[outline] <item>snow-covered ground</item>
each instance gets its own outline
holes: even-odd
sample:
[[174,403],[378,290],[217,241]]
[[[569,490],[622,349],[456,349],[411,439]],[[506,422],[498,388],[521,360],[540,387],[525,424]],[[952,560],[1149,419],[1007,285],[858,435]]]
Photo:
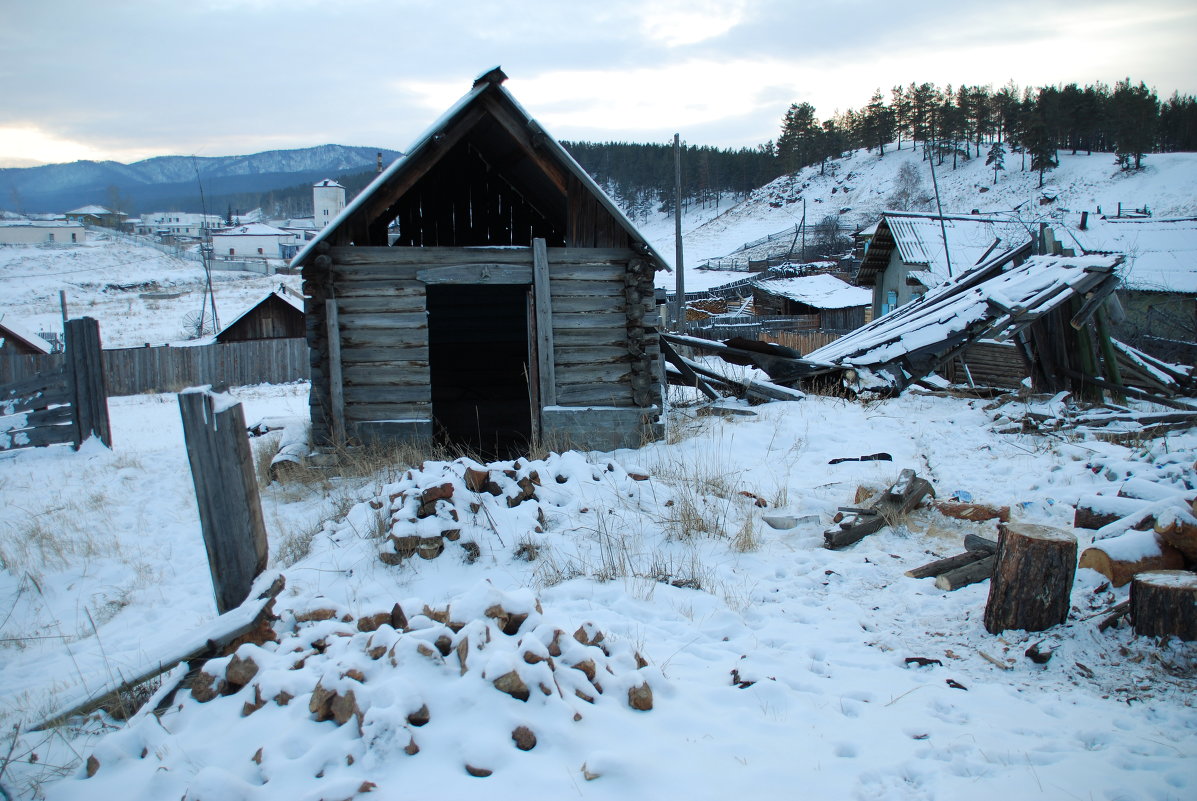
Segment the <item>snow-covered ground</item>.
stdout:
[[[198,315],[205,302],[206,278],[200,262],[175,257],[122,238],[116,239],[93,229],[88,232],[88,243],[75,246],[0,246],[0,277],[5,289],[0,314],[9,315],[34,331],[62,332],[59,292],[64,291],[70,317],[90,316],[99,320],[102,343],[108,348],[181,343],[187,339],[183,324],[190,316]],[[299,290],[299,276],[267,275],[237,271],[213,271],[212,278],[218,316],[222,322],[231,320],[283,283]]]
[[[182,691],[159,717],[142,713],[125,725],[105,717],[18,739],[2,782],[22,797],[147,799],[584,798],[1055,799],[1190,799],[1197,790],[1197,646],[1136,639],[1124,626],[1099,633],[1102,611],[1127,596],[1087,569],[1078,572],[1068,624],[1047,632],[988,635],[980,624],[987,583],[948,593],[903,571],[960,550],[963,533],[995,534],[993,524],[961,523],[924,510],[842,552],[824,550],[822,534],[839,505],[852,505],[858,485],[882,486],[906,466],[931,480],[939,497],[968,493],[977,501],[1013,507],[1015,519],[1071,529],[1070,502],[1129,474],[1166,472],[1193,486],[1197,430],[1131,446],[993,433],[983,402],[909,395],[868,405],[823,397],[755,407],[753,417],[698,417],[677,408],[668,439],[637,451],[560,455],[503,466],[541,481],[534,498],[514,506],[463,486],[464,462],[428,462],[410,472],[397,464],[364,479],[274,483],[261,490],[273,564],[286,577],[276,644],[241,646],[260,670],[250,687],[203,704]],[[41,717],[81,690],[127,673],[215,615],[176,401],[170,394],[111,399],[115,443],[0,454],[1,572],[0,730]],[[235,389],[248,418],[303,416],[306,386]],[[462,532],[437,559],[385,564],[386,535],[427,534],[448,525]],[[361,720],[317,722],[309,706],[316,686],[342,693],[354,688]],[[450,525],[446,510],[409,524],[420,489],[451,483],[460,520]],[[356,620],[390,612],[399,602],[411,629],[359,632]],[[519,666],[533,690],[525,702],[496,690],[493,679]],[[495,604],[530,616],[513,635],[482,611]],[[519,657],[545,651],[557,629],[566,644],[553,669]],[[1044,667],[1022,655],[1041,638],[1056,651]],[[652,710],[629,708],[627,689],[649,685]],[[520,725],[536,734],[536,748],[520,751],[510,737]],[[466,625],[457,632],[420,613],[427,605]],[[894,460],[829,464],[832,459],[880,452]],[[761,517],[792,514],[798,525],[775,531]],[[603,632],[603,648],[576,643],[569,634]],[[597,666],[593,685],[571,666],[589,659]],[[423,705],[431,721],[420,727],[407,719]],[[925,668],[905,663],[909,656],[938,660]],[[257,691],[266,704],[245,717]],[[443,633],[448,656],[429,646]],[[268,450],[278,434],[253,440]],[[493,772],[477,779],[464,766]]]

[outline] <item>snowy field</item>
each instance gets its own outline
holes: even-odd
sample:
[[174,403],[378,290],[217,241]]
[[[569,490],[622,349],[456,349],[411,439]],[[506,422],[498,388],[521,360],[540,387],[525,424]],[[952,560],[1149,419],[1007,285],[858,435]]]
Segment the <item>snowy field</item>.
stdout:
[[[1133,473],[1167,471],[1194,486],[1197,430],[1127,446],[993,432],[984,402],[910,395],[866,404],[821,397],[754,407],[755,417],[714,418],[675,408],[667,440],[636,451],[559,455],[502,466],[540,481],[535,498],[513,506],[463,487],[464,462],[391,465],[365,478],[274,482],[261,491],[274,571],[285,575],[276,643],[239,649],[260,668],[250,687],[203,703],[181,691],[158,717],[143,711],[126,724],[100,714],[50,733],[5,736],[4,786],[22,798],[159,800],[407,798],[778,799],[1191,799],[1197,796],[1197,646],[1135,639],[1124,625],[1099,633],[1103,612],[1126,595],[1089,570],[1078,571],[1068,623],[1045,633],[988,635],[981,624],[987,582],[948,593],[903,572],[959,550],[964,533],[996,534],[992,523],[961,523],[925,509],[841,552],[824,550],[822,536],[838,506],[852,505],[858,485],[883,486],[907,466],[931,480],[940,499],[967,492],[978,502],[1012,506],[1016,520],[1071,529],[1071,501]],[[76,693],[126,673],[216,616],[175,397],[145,395],[111,400],[114,450],[96,445],[0,453],[0,547],[7,570],[0,574],[0,733],[42,717]],[[460,534],[437,559],[386,564],[387,534],[419,534],[445,514],[408,523],[415,494],[451,483]],[[305,415],[306,385],[236,388],[248,421]],[[356,716],[341,726],[310,711],[315,689],[356,690]],[[494,678],[517,669],[533,689],[526,702],[495,689]],[[358,620],[390,617],[398,602],[409,627],[359,631]],[[529,617],[506,634],[484,610],[495,605]],[[1039,639],[1056,650],[1047,665],[1034,665],[1022,652]],[[627,692],[649,685],[652,709],[630,709]],[[797,518],[796,527],[775,531],[761,517],[782,512]],[[535,748],[517,749],[511,733],[522,726],[536,735]],[[828,463],[881,451],[894,461]],[[262,451],[278,441],[274,433],[252,441]],[[559,629],[561,656],[548,662]],[[908,666],[911,656],[939,662]]]

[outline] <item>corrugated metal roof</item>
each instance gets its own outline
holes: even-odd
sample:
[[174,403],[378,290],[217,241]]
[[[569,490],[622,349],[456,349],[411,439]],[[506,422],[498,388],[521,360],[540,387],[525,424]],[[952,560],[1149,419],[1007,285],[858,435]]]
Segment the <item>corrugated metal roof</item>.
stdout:
[[[899,251],[900,260],[909,265],[926,265],[935,284],[976,265],[990,253],[1032,240],[1032,233],[1019,221],[988,217],[944,217],[942,229],[939,217],[932,215],[898,214],[886,214],[885,218]],[[945,254],[944,239],[946,234],[948,249]]]
[[1069,227],[1061,230],[1085,253],[1118,253],[1127,256],[1121,279],[1127,288],[1144,291],[1197,293],[1197,219],[1108,219],[1091,217],[1085,231]]

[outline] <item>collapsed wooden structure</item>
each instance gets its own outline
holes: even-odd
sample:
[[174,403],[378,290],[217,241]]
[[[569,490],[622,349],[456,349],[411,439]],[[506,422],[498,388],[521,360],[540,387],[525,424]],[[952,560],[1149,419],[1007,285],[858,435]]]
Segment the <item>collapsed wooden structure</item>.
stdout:
[[754,365],[767,373],[773,383],[805,390],[892,395],[946,368],[980,341],[1011,344],[1037,392],[1069,392],[1080,399],[1098,399],[1103,391],[1154,400],[1197,389],[1192,372],[1162,362],[1110,338],[1103,305],[1118,286],[1119,255],[1064,256],[1035,256],[1015,266],[1007,251],[941,285],[919,298],[827,345],[802,356],[789,349],[761,343],[705,343],[695,339],[664,335],[668,342],[716,354],[733,363]]
[[312,371],[311,412],[315,442],[428,438],[435,435],[491,453],[516,451],[538,437],[550,443],[602,449],[633,446],[660,435],[661,376],[657,335],[648,318],[653,306],[653,273],[668,267],[640,233],[560,145],[500,86],[507,77],[497,68],[481,76],[470,91],[297,255],[293,264],[302,270]]

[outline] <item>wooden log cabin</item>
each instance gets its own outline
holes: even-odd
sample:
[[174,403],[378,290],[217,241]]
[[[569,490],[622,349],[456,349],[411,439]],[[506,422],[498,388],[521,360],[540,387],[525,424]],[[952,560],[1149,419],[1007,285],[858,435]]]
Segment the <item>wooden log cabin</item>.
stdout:
[[294,258],[302,273],[312,373],[310,402],[313,438],[318,443],[437,438],[499,457],[517,454],[538,438],[549,446],[594,449],[634,447],[661,435],[662,378],[657,334],[652,325],[653,275],[667,265],[574,159],[525,112],[501,84],[507,77],[497,68],[476,79],[473,88]]

